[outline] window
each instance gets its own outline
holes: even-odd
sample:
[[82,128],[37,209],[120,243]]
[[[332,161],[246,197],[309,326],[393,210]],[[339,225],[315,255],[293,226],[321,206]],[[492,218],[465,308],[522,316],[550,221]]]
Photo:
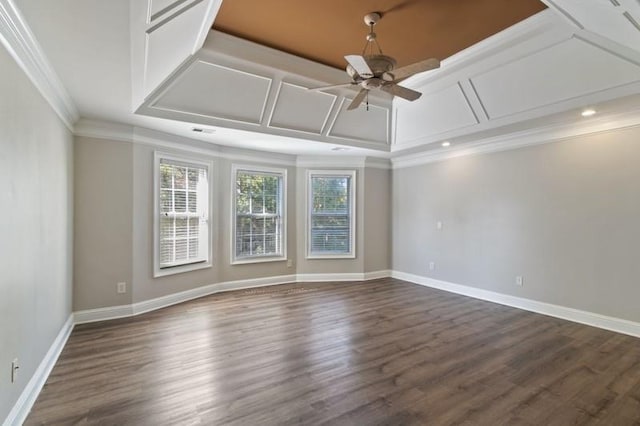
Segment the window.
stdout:
[[308,171],[309,194],[308,217],[308,250],[307,257],[312,258],[355,258],[355,171]]
[[286,170],[249,167],[243,167],[234,165],[232,171],[233,192],[234,198],[232,263],[244,263],[266,261],[286,260],[286,231],[285,227],[286,195]]
[[163,154],[155,153],[155,224],[154,228],[155,241],[154,276],[161,276],[211,266],[211,236],[209,228],[209,194],[210,164],[203,162],[183,159]]

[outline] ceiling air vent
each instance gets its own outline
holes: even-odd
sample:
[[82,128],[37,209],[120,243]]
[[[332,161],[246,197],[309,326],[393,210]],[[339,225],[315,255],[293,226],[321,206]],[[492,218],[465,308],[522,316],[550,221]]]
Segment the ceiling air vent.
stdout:
[[196,133],[211,134],[215,133],[215,129],[201,128],[199,128],[195,127],[197,128],[192,128],[192,131]]

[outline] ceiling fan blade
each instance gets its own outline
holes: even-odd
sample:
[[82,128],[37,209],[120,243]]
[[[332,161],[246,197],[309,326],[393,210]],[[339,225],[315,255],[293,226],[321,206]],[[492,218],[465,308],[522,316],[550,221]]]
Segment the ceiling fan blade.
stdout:
[[380,87],[380,89],[395,96],[411,101],[415,101],[423,94],[421,93],[393,83],[389,83],[391,84],[386,84]]
[[348,107],[347,110],[353,110],[357,108],[362,102],[366,96],[369,90],[362,88],[354,98]]
[[439,68],[440,66],[440,60],[433,58],[425,60],[393,70],[392,73],[394,77],[394,81],[398,81],[409,77],[415,74],[426,71]]
[[358,75],[365,79],[370,78],[374,76],[373,72],[366,61],[364,57],[359,55],[348,55],[344,57],[352,68],[356,71]]
[[336,88],[346,87],[358,84],[355,82],[348,82],[350,83],[345,83],[334,85],[325,86],[313,88],[307,88],[308,91],[321,91]]

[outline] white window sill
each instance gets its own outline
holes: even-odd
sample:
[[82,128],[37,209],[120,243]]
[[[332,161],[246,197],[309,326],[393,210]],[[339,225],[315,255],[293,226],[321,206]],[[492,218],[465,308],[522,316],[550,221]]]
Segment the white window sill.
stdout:
[[154,270],[154,278],[178,274],[193,271],[212,267],[212,262],[198,262],[200,263],[195,263],[159,269]]
[[354,253],[350,253],[346,254],[308,254],[305,259],[314,260],[318,260],[341,259],[355,259],[356,257]]
[[249,257],[237,259],[231,259],[231,265],[253,264],[254,263],[280,262],[287,260],[286,256],[282,256],[272,257],[265,256],[263,257]]

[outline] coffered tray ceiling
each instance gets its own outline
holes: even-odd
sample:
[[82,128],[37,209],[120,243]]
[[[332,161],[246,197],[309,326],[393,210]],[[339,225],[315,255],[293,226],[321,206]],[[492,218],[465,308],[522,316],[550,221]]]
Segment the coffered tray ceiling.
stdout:
[[226,33],[340,69],[345,67],[344,55],[362,52],[367,28],[362,20],[365,14],[376,11],[382,13],[383,17],[376,29],[383,52],[394,57],[401,67],[431,57],[444,59],[537,13],[547,7],[538,0],[365,0],[331,1],[253,0],[233,0],[223,2],[212,28]]
[[[61,82],[83,118],[131,125],[215,144],[300,155],[326,153],[364,155],[412,159],[418,154],[436,158],[490,147],[504,148],[625,126],[640,125],[640,4],[639,0],[353,0],[339,2],[219,0],[76,0],[68,1],[15,0],[32,27],[21,34],[10,34],[19,49],[33,31],[52,66],[42,57],[33,68],[54,88]],[[345,107],[356,93],[351,87],[310,93],[306,88],[347,82],[342,55],[361,51],[367,30],[362,15],[379,10],[384,16],[376,28],[383,51],[397,58],[402,65],[433,56],[442,59],[442,68],[410,77],[402,84],[424,94],[416,102],[394,99],[383,93],[371,93],[369,105],[350,112]],[[234,9],[256,36],[241,34],[242,24],[233,24],[231,31],[224,24]],[[273,32],[279,34],[285,42],[300,43],[298,48],[263,39]],[[105,134],[104,126],[79,124],[86,134]],[[27,62],[41,50],[38,45],[23,50]],[[584,107],[598,111],[594,117],[580,117]],[[322,58],[314,49],[323,49],[335,58]],[[57,110],[65,112],[64,98]]]

